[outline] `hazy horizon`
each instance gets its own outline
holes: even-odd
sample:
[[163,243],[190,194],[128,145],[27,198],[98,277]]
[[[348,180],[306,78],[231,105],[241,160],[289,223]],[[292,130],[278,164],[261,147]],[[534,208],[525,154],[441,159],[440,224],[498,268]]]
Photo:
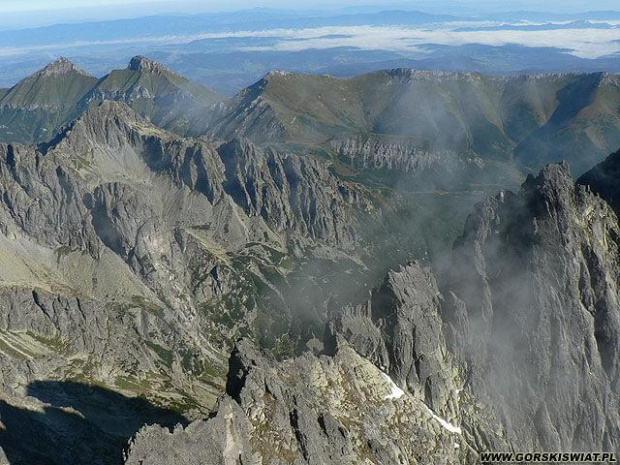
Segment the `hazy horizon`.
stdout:
[[[449,71],[475,71],[498,74],[532,72],[620,72],[620,11],[576,12],[585,9],[582,1],[559,2],[555,0],[542,4],[528,0],[512,2],[461,0],[441,1],[394,1],[385,3],[321,0],[291,4],[278,0],[259,3],[242,0],[227,2],[166,1],[138,0],[126,5],[119,0],[101,0],[78,9],[76,0],[61,0],[50,10],[43,11],[49,4],[40,0],[24,3],[0,0],[0,72],[0,87],[9,87],[59,56],[66,56],[91,74],[101,77],[115,68],[124,67],[133,55],[149,56],[193,80],[226,95],[232,95],[255,82],[272,69],[349,76],[380,69],[403,67]],[[603,10],[616,6],[606,0],[596,0],[587,4],[587,10]]]
[[26,28],[68,23],[121,19],[126,19],[165,14],[185,14],[229,12],[257,9],[274,9],[293,12],[307,11],[314,14],[342,10],[392,10],[399,9],[437,14],[473,16],[522,11],[546,13],[556,15],[582,13],[596,11],[620,11],[616,1],[606,0],[594,0],[586,4],[580,0],[538,2],[530,0],[519,0],[509,3],[493,0],[455,0],[436,2],[428,1],[396,1],[380,3],[341,0],[337,1],[329,0],[303,1],[293,3],[283,0],[273,0],[258,2],[243,0],[232,0],[225,3],[214,1],[174,1],[133,0],[128,3],[121,0],[101,0],[90,2],[88,6],[76,0],[62,0],[50,5],[47,1],[38,0],[26,2],[18,2],[14,0],[0,0],[0,28],[7,29]]

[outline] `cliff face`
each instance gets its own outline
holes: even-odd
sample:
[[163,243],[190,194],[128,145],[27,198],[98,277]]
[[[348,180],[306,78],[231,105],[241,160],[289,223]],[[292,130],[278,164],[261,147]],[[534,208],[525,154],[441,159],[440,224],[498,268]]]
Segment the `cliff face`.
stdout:
[[[183,462],[227,463],[239,459],[246,463],[354,463],[366,459],[380,463],[477,463],[480,452],[503,450],[618,451],[620,420],[618,413],[618,342],[620,315],[617,287],[620,257],[618,220],[610,206],[583,186],[575,185],[565,164],[547,166],[537,177],[529,176],[519,193],[504,192],[478,205],[436,280],[430,270],[413,263],[391,272],[365,303],[337,311],[328,327],[323,355],[311,355],[279,362],[257,352],[248,342],[241,342],[230,358],[227,391],[210,418],[172,432],[156,427],[142,429],[131,446],[127,463],[164,463],[170,451],[184,450]],[[437,442],[429,448],[428,433]],[[211,447],[200,446],[209,439]]]
[[356,168],[363,169],[378,169],[411,172],[423,172],[432,169],[451,171],[461,169],[467,160],[451,150],[430,149],[422,144],[416,145],[415,141],[409,140],[403,140],[376,137],[364,138],[345,138],[332,140],[331,144],[337,152],[339,157]]
[[581,186],[575,186],[565,164],[548,166],[536,177],[529,177],[518,195],[506,192],[479,205],[468,220],[463,235],[455,246],[454,257],[447,274],[447,322],[453,350],[465,354],[469,369],[468,379],[475,391],[495,408],[508,435],[525,449],[573,450],[598,449],[618,450],[618,344],[620,309],[618,305],[619,235],[618,220],[610,206]]
[[[149,123],[123,103],[107,101],[88,110],[49,143],[36,148],[12,144],[0,145],[0,344],[3,390],[15,407],[34,382],[74,379],[96,384],[131,395],[145,395],[158,406],[174,409],[195,417],[208,412],[220,391],[230,339],[240,334],[262,334],[274,341],[291,324],[293,303],[281,295],[301,247],[319,247],[321,259],[336,261],[348,256],[356,225],[350,215],[356,208],[354,190],[336,179],[322,161],[280,151],[265,151],[244,140],[222,145],[178,137]],[[311,261],[311,251],[303,255]]]
[[270,223],[277,231],[296,230],[308,237],[333,244],[350,245],[357,235],[348,220],[347,205],[351,200],[347,193],[348,189],[328,171],[326,164],[315,157],[304,157],[287,154],[274,149],[262,149],[245,140],[236,139],[219,147],[219,153],[225,168],[224,190],[251,216],[260,216]]
[[453,356],[449,354],[443,332],[440,302],[441,296],[434,277],[430,271],[412,262],[398,270],[390,272],[382,285],[373,292],[367,303],[358,306],[345,308],[331,325],[330,332],[335,341],[345,340],[360,354],[391,375],[397,384],[424,399],[426,403],[443,413],[456,414],[451,403],[453,392],[463,388],[460,370]]

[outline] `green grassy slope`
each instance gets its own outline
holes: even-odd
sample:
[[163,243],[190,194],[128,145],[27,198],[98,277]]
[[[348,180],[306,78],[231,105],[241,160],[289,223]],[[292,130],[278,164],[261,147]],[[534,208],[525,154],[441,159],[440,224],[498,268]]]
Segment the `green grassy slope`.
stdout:
[[153,123],[183,135],[195,135],[206,130],[207,126],[219,109],[219,105],[225,103],[226,99],[210,90],[175,73],[158,63],[143,57],[134,57],[126,69],[115,70],[98,81],[88,98],[89,102],[98,102],[104,99],[124,101],[140,114],[150,119]]
[[182,135],[196,135],[205,131],[211,121],[225,105],[226,99],[204,87],[172,72],[157,62],[141,57],[137,57],[131,60],[128,68],[114,71],[99,80],[78,69],[67,58],[60,58],[34,74],[27,77],[10,89],[0,89],[0,142],[37,143],[47,141],[64,125],[76,118],[88,107],[105,99],[124,101],[139,113],[158,125]]
[[97,79],[76,68],[68,59],[61,58],[51,63],[43,69],[24,79],[10,89],[0,92],[0,141],[9,142],[38,142],[49,139],[61,126],[77,116],[79,112],[78,104],[95,83]]
[[[375,72],[347,79],[280,72],[273,72],[238,96],[236,106],[222,121],[215,132],[225,138],[232,134],[245,136],[261,142],[289,142],[321,144],[335,138],[365,137],[372,136],[383,138],[395,136],[411,140],[412,144],[473,154],[484,159],[515,160],[527,170],[533,170],[557,158],[565,158],[573,165],[574,171],[580,172],[601,159],[620,144],[620,97],[618,76],[599,74],[558,74],[497,77],[474,73],[448,73],[399,69]],[[583,153],[591,154],[585,160]]]

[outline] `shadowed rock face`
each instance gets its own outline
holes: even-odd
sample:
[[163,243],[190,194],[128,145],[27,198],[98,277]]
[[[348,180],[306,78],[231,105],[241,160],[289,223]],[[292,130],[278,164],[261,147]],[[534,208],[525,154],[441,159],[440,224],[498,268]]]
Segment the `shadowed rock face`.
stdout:
[[529,177],[518,195],[506,192],[479,205],[468,220],[463,236],[456,244],[446,286],[451,292],[446,309],[451,345],[454,351],[464,354],[469,367],[468,380],[475,393],[495,408],[508,435],[524,449],[575,450],[603,449],[618,450],[620,419],[618,415],[618,341],[620,325],[620,308],[618,304],[619,236],[618,220],[610,206],[581,186],[575,186],[565,164],[547,166],[537,177]]
[[2,424],[2,433],[0,437],[0,450],[9,465],[25,465],[29,464],[52,465],[73,464],[112,465],[123,463],[123,450],[129,438],[138,431],[143,424],[157,422],[172,428],[176,425],[186,425],[187,421],[183,416],[171,411],[155,407],[143,398],[128,398],[112,391],[75,382],[38,381],[28,385],[28,398],[0,398],[0,420]]
[[618,216],[620,209],[620,151],[611,155],[604,161],[582,175],[577,181],[578,184],[586,186],[590,188],[592,192],[597,194],[608,203],[613,208]]

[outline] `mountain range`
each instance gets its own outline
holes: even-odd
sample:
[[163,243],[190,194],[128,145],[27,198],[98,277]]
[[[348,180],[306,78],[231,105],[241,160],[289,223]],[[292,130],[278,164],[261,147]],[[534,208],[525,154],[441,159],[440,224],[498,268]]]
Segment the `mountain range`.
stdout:
[[[217,113],[217,107],[226,99],[172,72],[158,63],[143,57],[134,57],[125,70],[115,70],[100,79],[89,75],[65,58],[60,58],[34,74],[26,78],[10,89],[0,90],[0,126],[2,130],[0,140],[7,142],[37,143],[49,140],[65,125],[69,123],[91,106],[105,100],[124,101],[156,124],[176,130],[180,134],[198,134],[205,131],[209,122],[208,115]],[[195,126],[199,119],[201,126]]]
[[[338,161],[354,169],[393,167],[400,170],[418,157],[460,156],[486,163],[498,162],[516,166],[521,170],[535,172],[546,163],[564,159],[570,162],[573,172],[580,175],[620,145],[620,117],[618,113],[618,75],[604,73],[523,75],[512,77],[496,77],[475,73],[453,73],[399,69],[369,73],[351,79],[274,71],[230,100],[186,79],[154,61],[139,56],[132,59],[127,69],[113,71],[99,80],[89,75],[62,57],[9,89],[0,90],[0,140],[7,142],[36,143],[49,141],[59,130],[91,106],[103,100],[122,101],[153,123],[180,135],[225,140],[240,136],[261,143],[291,143],[315,146],[336,154]],[[381,147],[384,152],[396,147],[412,153],[398,160],[359,158],[348,152],[351,147]]]
[[126,68],[96,79],[62,58],[0,94],[0,460],[12,464],[348,464],[477,463],[485,451],[620,451],[618,271],[620,267],[617,176],[620,140],[618,76],[607,73],[503,76],[394,69],[346,79],[275,71],[229,100],[144,57],[134,57]]

